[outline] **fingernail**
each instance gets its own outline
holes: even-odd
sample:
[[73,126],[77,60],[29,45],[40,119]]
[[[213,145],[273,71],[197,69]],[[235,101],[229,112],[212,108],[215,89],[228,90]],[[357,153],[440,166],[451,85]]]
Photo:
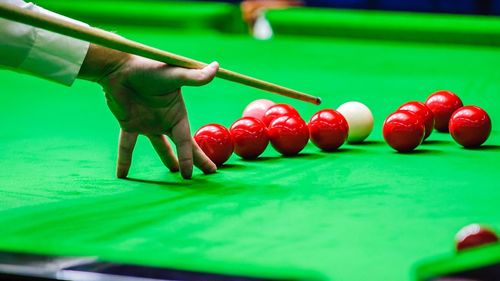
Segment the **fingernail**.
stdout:
[[205,173],[208,174],[212,174],[216,172],[217,171],[217,167],[218,166],[214,165],[212,166],[208,169],[207,169]]

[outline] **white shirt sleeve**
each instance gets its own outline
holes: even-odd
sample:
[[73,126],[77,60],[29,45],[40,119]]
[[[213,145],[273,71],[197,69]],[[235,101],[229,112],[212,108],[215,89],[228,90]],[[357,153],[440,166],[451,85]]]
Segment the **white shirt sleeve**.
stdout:
[[[6,67],[21,72],[26,72],[30,74],[67,85],[72,85],[78,74],[89,47],[89,43],[81,40],[76,39],[66,36],[20,23],[0,18],[0,67]],[[27,3],[21,0],[0,0],[0,2],[18,6],[27,9],[63,19],[75,23],[87,26],[86,24],[76,21],[41,8],[31,3]]]

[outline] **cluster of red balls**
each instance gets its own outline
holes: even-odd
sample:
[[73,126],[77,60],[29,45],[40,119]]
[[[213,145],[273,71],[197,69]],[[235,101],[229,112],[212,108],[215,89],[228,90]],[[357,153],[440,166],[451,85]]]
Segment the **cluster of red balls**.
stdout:
[[[345,117],[337,111],[332,109],[320,110],[312,116],[308,124],[304,121],[296,109],[286,104],[277,104],[268,100],[256,100],[248,105],[243,112],[243,117],[235,121],[228,129],[218,124],[211,124],[201,127],[195,134],[194,139],[203,151],[216,165],[220,166],[229,159],[233,152],[244,159],[254,159],[260,156],[270,143],[276,151],[285,156],[297,155],[306,145],[310,138],[314,145],[325,151],[335,151],[348,139],[349,125]],[[431,94],[424,103],[415,101],[405,103],[386,118],[383,127],[383,136],[387,143],[398,152],[409,152],[413,150],[429,137],[434,129],[444,133],[449,131],[455,141],[466,148],[477,147],[486,141],[491,131],[491,121],[486,111],[476,106],[464,106],[460,98],[452,92],[443,90]]]
[[433,128],[440,132],[449,132],[455,141],[466,148],[478,147],[486,141],[491,131],[491,121],[486,111],[477,106],[464,106],[460,98],[455,94],[449,91],[443,90],[434,93],[429,96],[425,103],[415,101],[406,103],[399,107],[397,111],[389,115],[386,119],[383,126],[383,136],[387,143],[393,148],[399,152],[409,152],[413,150],[431,135]]
[[268,100],[257,100],[248,105],[243,112],[243,117],[235,121],[228,129],[218,124],[209,124],[202,127],[195,133],[194,138],[198,145],[215,164],[219,166],[228,160],[233,152],[244,159],[255,159],[261,155],[270,142],[276,151],[285,156],[292,156],[298,154],[306,145],[310,139],[319,148],[326,151],[332,151],[337,149],[346,141],[348,134],[348,124],[345,118],[338,112],[332,109],[321,110],[312,116],[308,125],[302,118],[296,109],[287,104],[276,104]]

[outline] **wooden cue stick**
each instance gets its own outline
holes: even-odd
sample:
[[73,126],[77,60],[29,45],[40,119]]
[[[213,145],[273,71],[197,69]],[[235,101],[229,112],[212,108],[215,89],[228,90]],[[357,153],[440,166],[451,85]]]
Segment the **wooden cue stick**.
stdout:
[[[204,67],[208,64],[202,62],[168,52],[139,43],[122,37],[110,32],[95,28],[83,26],[46,15],[28,10],[12,5],[2,3],[0,6],[0,17],[1,17],[51,31],[113,49],[137,55],[159,61],[172,65],[188,68],[199,69]],[[217,77],[263,90],[289,97],[318,105],[322,102],[320,98],[291,89],[231,71],[226,69],[220,68],[216,75]]]

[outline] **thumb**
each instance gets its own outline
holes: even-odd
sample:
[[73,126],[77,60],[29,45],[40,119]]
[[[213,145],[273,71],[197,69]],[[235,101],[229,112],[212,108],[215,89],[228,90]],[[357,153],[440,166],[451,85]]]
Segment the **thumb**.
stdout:
[[189,86],[201,86],[207,84],[213,80],[219,68],[218,62],[213,62],[208,65],[202,69],[194,69],[178,68],[176,72],[176,77],[180,80],[182,85]]

